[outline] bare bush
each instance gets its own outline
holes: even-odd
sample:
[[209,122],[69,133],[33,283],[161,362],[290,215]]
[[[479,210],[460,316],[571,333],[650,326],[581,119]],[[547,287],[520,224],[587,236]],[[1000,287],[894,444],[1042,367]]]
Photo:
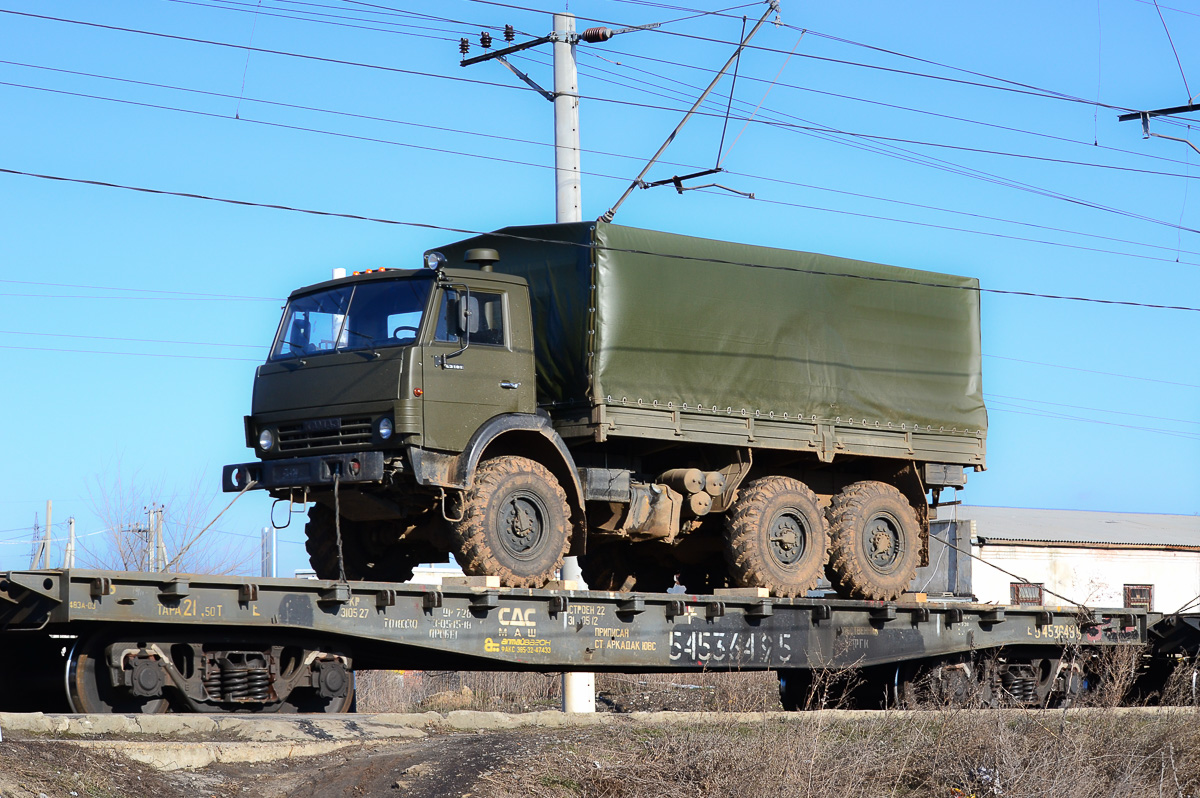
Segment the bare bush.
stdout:
[[185,487],[172,489],[167,486],[164,477],[144,478],[138,472],[127,476],[118,464],[107,478],[96,477],[88,492],[93,511],[105,528],[104,533],[93,538],[80,538],[77,559],[82,567],[112,570],[145,571],[155,570],[153,531],[156,524],[155,511],[162,510],[162,534],[169,571],[178,572],[227,574],[240,572],[255,559],[256,553],[250,541],[219,536],[211,529],[201,535],[215,513],[213,507],[217,494],[210,492],[208,474],[199,474]]

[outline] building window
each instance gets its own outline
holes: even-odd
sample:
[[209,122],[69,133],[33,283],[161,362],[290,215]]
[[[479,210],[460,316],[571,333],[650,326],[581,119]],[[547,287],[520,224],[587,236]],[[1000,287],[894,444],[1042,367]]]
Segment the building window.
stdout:
[[1129,608],[1139,608],[1148,611],[1152,611],[1153,597],[1153,585],[1132,585],[1126,584],[1124,587],[1124,607]]
[[1040,583],[1015,582],[1010,584],[1011,596],[1011,603],[1014,605],[1028,605],[1039,606],[1043,604],[1043,591],[1044,585]]

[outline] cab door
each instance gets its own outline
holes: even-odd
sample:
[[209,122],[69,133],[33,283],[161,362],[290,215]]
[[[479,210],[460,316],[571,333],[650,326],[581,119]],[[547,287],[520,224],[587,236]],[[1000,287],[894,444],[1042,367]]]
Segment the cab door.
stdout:
[[425,448],[456,452],[464,450],[473,433],[489,419],[503,413],[532,412],[534,389],[531,367],[532,352],[514,347],[511,298],[506,286],[467,287],[461,283],[439,287],[436,323],[422,354],[424,441]]

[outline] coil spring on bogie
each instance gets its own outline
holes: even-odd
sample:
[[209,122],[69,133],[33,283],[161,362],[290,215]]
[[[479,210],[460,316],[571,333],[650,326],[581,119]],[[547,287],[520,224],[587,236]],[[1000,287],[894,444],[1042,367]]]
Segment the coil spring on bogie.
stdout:
[[1032,704],[1037,702],[1037,680],[1032,677],[1023,677],[1010,673],[1005,673],[1002,677],[1002,683],[1004,688],[1012,697],[1016,701],[1020,703]]
[[257,668],[248,671],[247,700],[265,702],[269,700],[270,696],[269,690],[270,674],[268,670],[264,668]]
[[208,696],[214,700],[220,700],[222,693],[221,671],[214,667],[207,672],[203,679],[204,688]]
[[204,688],[210,700],[226,702],[269,702],[271,698],[270,685],[271,677],[269,668],[249,666],[223,661],[209,669],[203,679]]

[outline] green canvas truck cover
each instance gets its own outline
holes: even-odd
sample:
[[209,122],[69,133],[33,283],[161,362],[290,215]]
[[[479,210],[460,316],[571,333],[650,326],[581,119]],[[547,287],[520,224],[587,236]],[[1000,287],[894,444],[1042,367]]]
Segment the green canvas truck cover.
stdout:
[[822,255],[675,235],[597,222],[507,228],[438,249],[456,266],[470,247],[490,247],[501,253],[494,270],[521,276],[529,281],[534,315],[539,401],[547,407],[620,404],[738,414],[760,412],[762,416],[902,424],[976,432],[987,429],[982,393],[978,280]]

